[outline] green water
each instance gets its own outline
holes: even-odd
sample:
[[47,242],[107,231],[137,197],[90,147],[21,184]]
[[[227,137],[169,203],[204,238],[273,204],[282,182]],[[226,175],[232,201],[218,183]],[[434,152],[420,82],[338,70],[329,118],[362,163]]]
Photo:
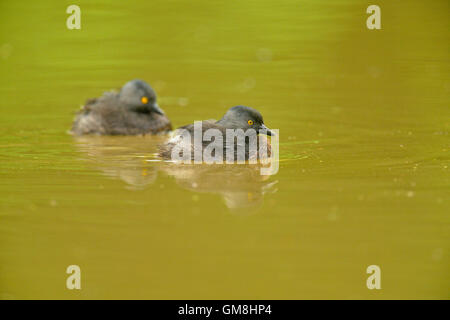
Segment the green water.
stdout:
[[[450,298],[449,131],[450,123],[449,100],[450,82],[448,1],[377,1],[382,13],[382,31],[366,29],[366,1],[121,1],[79,0],[82,14],[81,30],[66,29],[66,9],[73,1],[1,1],[0,11],[0,299],[61,298],[250,299],[351,298]],[[73,137],[67,134],[76,111],[85,100],[122,85],[133,77],[147,80],[159,94],[159,103],[176,127],[202,119],[219,118],[230,106],[245,104],[260,110],[267,126],[280,130],[280,158],[278,174],[264,178],[252,166],[178,166],[158,161],[155,152],[165,137]],[[66,268],[70,265],[79,265],[82,273],[82,290],[66,290]],[[368,290],[366,268],[370,265],[381,266],[381,290]]]

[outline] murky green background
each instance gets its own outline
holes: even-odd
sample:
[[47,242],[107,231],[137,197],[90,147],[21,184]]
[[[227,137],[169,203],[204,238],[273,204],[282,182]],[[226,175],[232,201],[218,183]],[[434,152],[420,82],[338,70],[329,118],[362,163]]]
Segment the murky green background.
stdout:
[[[382,30],[369,31],[366,27],[368,1],[124,1],[78,0],[82,13],[82,30],[66,29],[66,7],[74,1],[0,1],[0,298],[156,298],[195,299],[216,298],[283,299],[318,298],[450,298],[449,134],[449,100],[450,82],[448,1],[376,1],[381,8]],[[250,166],[176,166],[156,161],[156,147],[165,137],[74,138],[67,134],[76,110],[87,99],[135,78],[145,79],[158,91],[160,104],[177,127],[201,119],[218,118],[230,107],[241,103],[260,109],[268,126],[280,130],[280,170],[275,176],[262,177]],[[73,264],[82,267],[82,291],[66,290],[66,267]],[[366,267],[373,264],[381,266],[381,290],[366,289]]]

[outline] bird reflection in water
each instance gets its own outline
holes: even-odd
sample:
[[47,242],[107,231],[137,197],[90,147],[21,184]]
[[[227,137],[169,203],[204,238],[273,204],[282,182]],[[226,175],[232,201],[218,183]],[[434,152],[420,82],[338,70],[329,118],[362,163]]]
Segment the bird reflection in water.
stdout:
[[126,136],[122,137],[98,136],[84,136],[75,138],[77,148],[92,165],[106,176],[125,182],[127,189],[143,190],[157,181],[158,171],[176,179],[177,186],[194,192],[220,194],[226,206],[231,209],[257,207],[263,203],[264,194],[277,192],[276,185],[278,181],[272,179],[270,175],[261,175],[260,170],[262,166],[270,167],[270,163],[262,164],[184,164],[162,161],[157,155],[158,146],[167,138],[163,136]]
[[257,207],[258,204],[262,204],[264,194],[269,193],[274,193],[278,190],[275,186],[278,181],[271,181],[270,175],[260,175],[261,164],[196,164],[180,164],[164,162],[160,166],[160,170],[175,178],[178,185],[183,188],[193,191],[203,193],[215,193],[220,194],[223,198],[227,207],[231,209],[247,207]]
[[156,181],[158,171],[156,166],[149,165],[148,161],[153,159],[150,150],[156,150],[157,144],[163,142],[165,137],[135,136],[82,136],[75,138],[77,148],[92,165],[106,176],[121,180],[126,183],[126,188],[134,190],[142,190]]

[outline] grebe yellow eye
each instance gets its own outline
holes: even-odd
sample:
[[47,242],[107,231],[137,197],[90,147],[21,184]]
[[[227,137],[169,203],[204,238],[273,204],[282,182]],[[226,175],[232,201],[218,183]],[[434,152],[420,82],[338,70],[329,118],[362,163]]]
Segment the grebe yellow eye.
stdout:
[[141,98],[141,102],[144,104],[147,104],[148,102],[148,98],[144,96],[144,97]]
[[253,125],[254,122],[252,120],[248,120],[248,124],[251,125]]

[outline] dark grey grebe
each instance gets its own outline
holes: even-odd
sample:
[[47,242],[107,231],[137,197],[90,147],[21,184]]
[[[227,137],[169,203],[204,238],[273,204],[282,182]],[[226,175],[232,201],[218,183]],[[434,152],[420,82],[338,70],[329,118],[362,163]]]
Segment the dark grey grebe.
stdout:
[[166,133],[172,129],[170,121],[164,113],[156,103],[156,93],[147,83],[141,80],[132,80],[125,84],[118,93],[111,92],[107,92],[101,97],[88,100],[76,117],[74,121],[71,133],[75,135],[84,135],[88,134],[103,135],[130,135]]

